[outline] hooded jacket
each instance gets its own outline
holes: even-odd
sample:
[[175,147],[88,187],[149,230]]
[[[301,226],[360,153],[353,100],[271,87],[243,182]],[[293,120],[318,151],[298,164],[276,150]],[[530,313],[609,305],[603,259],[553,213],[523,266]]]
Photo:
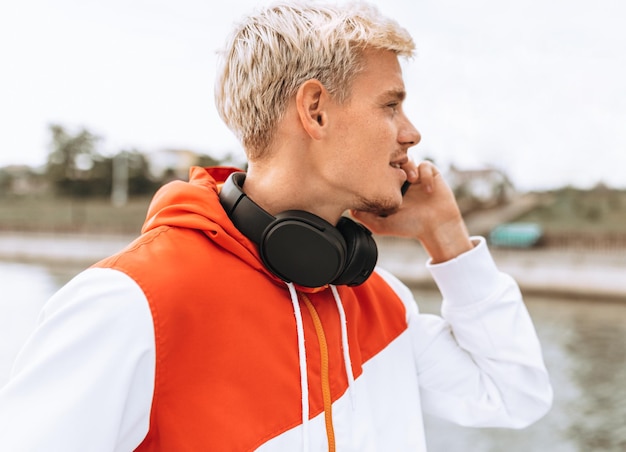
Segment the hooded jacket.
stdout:
[[[523,427],[545,414],[552,396],[538,341],[516,285],[508,276],[498,272],[481,238],[475,249],[450,262],[429,267],[444,296],[443,317],[420,314],[408,288],[380,268],[361,286],[305,288],[284,282],[264,268],[256,246],[236,229],[218,202],[219,185],[233,169],[192,169],[189,183],[180,181],[168,184],[155,195],[140,237],[124,250],[85,271],[52,298],[41,315],[40,326],[19,357],[10,383],[0,394],[0,402],[19,404],[19,393],[47,394],[44,412],[35,421],[55,425],[28,439],[34,450],[128,450],[163,451],[334,450],[347,451],[426,450],[421,409],[464,425]],[[48,372],[52,381],[46,391],[36,381],[37,372]],[[0,444],[19,444],[19,433],[10,433]],[[59,360],[80,375],[62,375]],[[15,412],[18,418],[26,413],[21,406]],[[53,411],[64,413],[61,420],[52,416]],[[5,421],[0,407],[0,433]],[[66,397],[77,390],[81,396]]]

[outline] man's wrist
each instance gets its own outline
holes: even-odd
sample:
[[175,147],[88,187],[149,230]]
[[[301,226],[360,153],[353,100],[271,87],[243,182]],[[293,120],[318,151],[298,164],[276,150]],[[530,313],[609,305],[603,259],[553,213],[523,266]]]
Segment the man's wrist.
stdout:
[[468,232],[463,221],[458,223],[446,226],[442,226],[433,231],[433,233],[420,239],[423,246],[429,255],[433,264],[445,262],[455,258],[464,253],[472,249],[474,245],[471,240]]

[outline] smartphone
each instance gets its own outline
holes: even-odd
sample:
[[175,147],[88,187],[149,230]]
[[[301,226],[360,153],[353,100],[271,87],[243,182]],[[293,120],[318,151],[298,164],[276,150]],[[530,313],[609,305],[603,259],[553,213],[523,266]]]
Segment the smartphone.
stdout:
[[408,180],[406,181],[405,181],[401,188],[402,197],[403,196],[404,196],[406,192],[411,185],[411,184]]

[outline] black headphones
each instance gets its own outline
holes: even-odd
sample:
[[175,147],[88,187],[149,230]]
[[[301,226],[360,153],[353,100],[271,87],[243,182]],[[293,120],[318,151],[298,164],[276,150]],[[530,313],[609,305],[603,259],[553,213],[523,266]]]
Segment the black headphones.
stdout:
[[219,195],[220,201],[229,217],[238,230],[258,245],[261,257],[266,267],[274,274],[285,281],[290,282],[306,287],[320,287],[327,284],[352,286],[362,284],[371,274],[376,264],[378,255],[376,244],[369,230],[360,224],[342,216],[336,227],[316,215],[300,210],[290,210],[279,213],[275,218],[247,197],[242,188],[246,176],[245,172],[235,172],[228,177],[223,186]]

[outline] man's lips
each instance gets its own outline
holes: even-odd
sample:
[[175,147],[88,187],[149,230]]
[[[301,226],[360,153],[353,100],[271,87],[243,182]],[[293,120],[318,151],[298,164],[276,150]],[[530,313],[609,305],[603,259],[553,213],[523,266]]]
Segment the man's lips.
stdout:
[[390,161],[389,165],[395,168],[401,169],[403,165],[405,165],[408,161],[408,156],[404,156],[400,158],[395,158]]

